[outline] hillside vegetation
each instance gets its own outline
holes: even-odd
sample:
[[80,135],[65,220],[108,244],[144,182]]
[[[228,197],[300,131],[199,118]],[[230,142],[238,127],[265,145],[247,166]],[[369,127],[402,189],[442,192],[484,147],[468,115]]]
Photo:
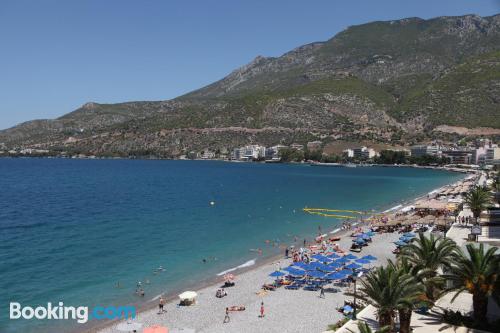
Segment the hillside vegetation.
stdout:
[[258,57],[217,82],[172,100],[133,102],[114,104],[87,103],[80,108],[57,119],[30,121],[0,132],[0,148],[33,147],[107,155],[126,155],[140,151],[162,156],[174,156],[188,151],[209,148],[222,150],[249,143],[274,144],[322,140],[325,144],[338,140],[402,145],[431,137],[435,128],[442,125],[471,128],[484,127],[500,129],[500,16],[483,17],[468,15],[460,17],[441,17],[429,20],[414,18],[383,22],[376,22],[350,27],[329,40],[301,46],[279,57]]

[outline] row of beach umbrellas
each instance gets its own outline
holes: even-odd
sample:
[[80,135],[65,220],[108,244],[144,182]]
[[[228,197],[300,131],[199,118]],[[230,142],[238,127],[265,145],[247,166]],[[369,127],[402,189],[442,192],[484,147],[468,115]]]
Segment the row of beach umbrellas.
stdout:
[[417,236],[413,233],[409,232],[408,233],[404,233],[399,239],[399,240],[395,242],[393,243],[399,247],[407,245],[412,239],[416,237]]
[[[307,264],[303,262],[297,262],[282,270],[288,273],[284,273],[278,270],[268,275],[272,277],[280,277],[285,275],[302,276],[308,275],[307,276],[315,278],[323,278],[333,280],[342,279],[353,274],[353,270],[362,268],[362,265],[369,264],[378,258],[371,255],[369,255],[359,258],[352,254],[350,254],[341,257],[334,253],[334,254],[326,256],[318,254],[311,257],[318,260]],[[335,271],[342,267],[344,268],[339,271]],[[336,261],[335,258],[339,258]]]

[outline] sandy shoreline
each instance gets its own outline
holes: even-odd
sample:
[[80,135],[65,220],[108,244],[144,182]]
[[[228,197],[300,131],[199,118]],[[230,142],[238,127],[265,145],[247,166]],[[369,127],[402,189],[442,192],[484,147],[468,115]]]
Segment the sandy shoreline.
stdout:
[[[157,315],[157,299],[147,302],[139,307],[137,321],[147,326],[158,324],[174,329],[193,329],[197,332],[253,332],[257,331],[274,332],[321,332],[342,317],[334,308],[343,304],[345,297],[342,292],[329,295],[324,299],[319,299],[316,292],[299,290],[293,291],[281,288],[274,292],[270,292],[264,297],[256,295],[263,283],[272,281],[268,274],[277,269],[279,264],[284,268],[290,261],[281,254],[258,260],[254,265],[233,271],[237,276],[236,287],[228,289],[228,296],[221,299],[215,298],[215,291],[220,287],[222,279],[219,275],[200,282],[191,289],[198,292],[198,304],[191,307],[177,307],[178,300],[177,295],[181,290],[170,292],[167,296],[166,314]],[[394,247],[392,242],[399,238],[399,234],[384,234],[376,236],[368,248],[363,250],[362,255],[372,254],[379,258],[376,263],[380,264],[394,257],[391,252]],[[117,321],[107,321],[90,327],[81,326],[74,332],[101,333],[120,332],[116,329]],[[222,325],[225,306],[245,305],[247,311],[231,314],[231,324]],[[334,234],[342,238],[338,245],[347,250],[351,243],[351,237],[344,237],[352,232],[348,230],[340,230]],[[264,301],[272,314],[261,319],[257,317],[260,301]],[[398,205],[386,211],[397,210],[425,198],[427,193],[418,197]],[[439,192],[448,187],[452,184],[447,184],[428,193]],[[313,319],[309,322],[307,312],[316,309],[309,314]],[[262,330],[257,330],[255,325],[260,325]],[[294,324],[302,327],[293,328]],[[454,184],[461,183],[462,179]]]

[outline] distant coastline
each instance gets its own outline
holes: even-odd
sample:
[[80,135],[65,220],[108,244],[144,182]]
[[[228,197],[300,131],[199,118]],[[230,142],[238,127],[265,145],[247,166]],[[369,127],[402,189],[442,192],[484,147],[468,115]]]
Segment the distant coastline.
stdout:
[[307,161],[299,162],[291,161],[289,162],[272,160],[266,161],[254,161],[250,160],[246,161],[225,159],[210,159],[196,158],[192,159],[186,158],[147,157],[130,157],[92,156],[38,156],[16,155],[17,156],[0,155],[0,158],[9,159],[14,159],[18,158],[23,159],[64,159],[87,160],[157,160],[180,161],[205,161],[220,162],[239,163],[262,164],[302,164],[321,167],[399,167],[441,170],[453,172],[466,173],[473,173],[477,171],[477,168],[467,167],[459,167],[452,165],[443,165],[445,166],[431,165],[405,164],[388,164],[366,163],[348,162],[350,163],[329,163],[313,161]]

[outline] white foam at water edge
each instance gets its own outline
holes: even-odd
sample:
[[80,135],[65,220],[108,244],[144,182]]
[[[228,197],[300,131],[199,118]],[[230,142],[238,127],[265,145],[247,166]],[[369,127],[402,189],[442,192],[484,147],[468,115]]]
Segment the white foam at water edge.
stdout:
[[244,263],[243,264],[233,268],[231,268],[222,272],[218,273],[217,276],[221,276],[234,271],[241,268],[249,267],[255,265],[256,261],[256,259],[252,259]]
[[336,233],[342,229],[338,228],[333,230],[329,233],[332,234]]
[[149,301],[154,301],[159,299],[162,295],[160,294],[156,296]]
[[402,207],[401,203],[400,205],[395,206],[387,210],[383,211],[383,213],[387,213],[398,209]]

